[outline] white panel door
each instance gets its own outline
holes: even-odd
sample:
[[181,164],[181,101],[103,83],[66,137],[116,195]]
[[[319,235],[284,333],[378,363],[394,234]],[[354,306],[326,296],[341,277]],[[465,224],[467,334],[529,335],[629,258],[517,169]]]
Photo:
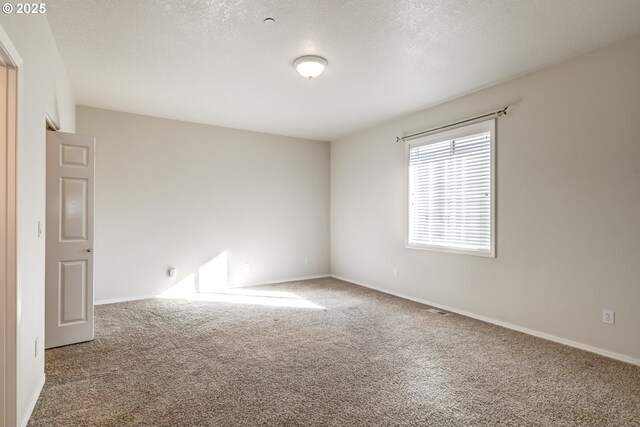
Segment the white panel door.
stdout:
[[94,335],[93,278],[94,198],[94,161],[95,137],[47,131],[47,183],[46,258],[45,347],[49,348],[92,340]]

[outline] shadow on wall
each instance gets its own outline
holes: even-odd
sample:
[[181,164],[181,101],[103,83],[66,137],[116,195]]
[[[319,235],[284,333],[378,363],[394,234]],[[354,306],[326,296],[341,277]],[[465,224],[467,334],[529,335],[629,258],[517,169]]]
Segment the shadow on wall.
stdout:
[[158,296],[158,298],[173,299],[185,299],[189,300],[267,306],[302,308],[323,309],[324,307],[304,299],[290,292],[234,288],[230,288],[228,284],[228,251],[224,251],[194,272],[188,275],[174,286]]

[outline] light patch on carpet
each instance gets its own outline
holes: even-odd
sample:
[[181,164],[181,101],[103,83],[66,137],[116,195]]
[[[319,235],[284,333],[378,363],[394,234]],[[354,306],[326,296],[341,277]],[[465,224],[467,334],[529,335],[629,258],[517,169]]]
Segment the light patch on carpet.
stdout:
[[199,292],[191,290],[172,289],[158,296],[158,298],[171,299],[182,299],[194,301],[201,301],[253,305],[259,305],[279,307],[307,308],[312,309],[323,309],[323,307],[289,292],[246,289],[231,289],[208,292]]

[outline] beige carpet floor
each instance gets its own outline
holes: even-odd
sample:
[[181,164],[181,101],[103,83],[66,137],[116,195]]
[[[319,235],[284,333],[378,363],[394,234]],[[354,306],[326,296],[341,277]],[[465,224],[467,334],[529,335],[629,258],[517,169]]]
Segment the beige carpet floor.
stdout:
[[[394,426],[640,426],[640,368],[457,315],[441,316],[428,312],[426,306],[329,278],[250,288],[262,296],[224,296],[213,302],[160,299],[96,306],[96,340],[46,352],[46,385],[28,426]],[[281,307],[277,304],[306,305],[315,307]]]

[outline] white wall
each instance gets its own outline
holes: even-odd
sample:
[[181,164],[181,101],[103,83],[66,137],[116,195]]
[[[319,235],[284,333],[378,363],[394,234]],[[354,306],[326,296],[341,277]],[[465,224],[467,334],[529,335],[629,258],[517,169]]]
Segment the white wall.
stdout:
[[[377,127],[331,144],[331,273],[373,287],[461,310],[612,352],[640,363],[640,79],[640,39],[636,39],[463,97]],[[406,249],[404,243],[406,228],[406,146],[396,143],[394,137],[482,113],[519,100],[506,116],[497,122],[497,259]],[[601,322],[602,308],[616,310],[616,326],[610,326]],[[393,268],[399,268],[399,278],[393,278]]]
[[[226,250],[228,254],[229,285],[239,285],[326,274],[329,270],[329,143],[263,134],[84,107],[77,107],[77,132],[96,136],[95,297],[96,301],[154,295],[167,290]],[[165,271],[171,266],[178,268],[178,279],[169,279]]]
[[[19,304],[18,335],[18,421],[24,420],[29,414],[44,377],[44,292],[45,238],[37,236],[37,221],[42,221],[44,228],[45,208],[45,117],[47,113],[64,131],[73,132],[75,128],[75,102],[66,74],[45,16],[29,15],[9,15],[2,13],[0,17],[0,24],[11,40],[23,62],[19,77],[19,84],[22,90],[19,94],[18,160],[18,279]],[[34,341],[39,338],[38,355],[35,356]]]

